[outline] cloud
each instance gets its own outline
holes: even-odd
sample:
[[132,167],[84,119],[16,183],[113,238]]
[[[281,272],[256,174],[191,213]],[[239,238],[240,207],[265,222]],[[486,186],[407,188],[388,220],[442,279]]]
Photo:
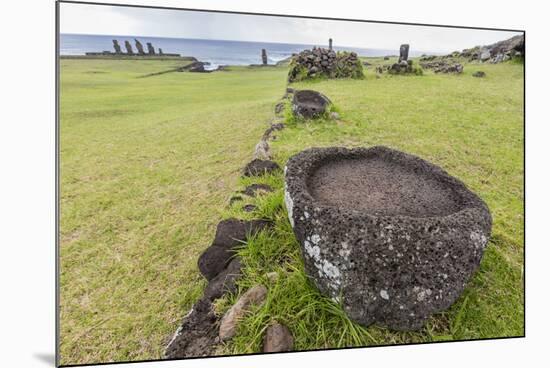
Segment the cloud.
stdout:
[[365,48],[392,49],[397,50],[401,43],[411,43],[411,50],[441,52],[448,52],[478,45],[488,44],[511,37],[518,33],[510,32],[448,28],[360,22],[249,15],[127,7],[65,3],[61,3],[60,29],[62,33],[72,33],[114,35],[130,35],[156,37],[192,38],[325,45],[329,37],[333,37],[335,46],[345,46]]

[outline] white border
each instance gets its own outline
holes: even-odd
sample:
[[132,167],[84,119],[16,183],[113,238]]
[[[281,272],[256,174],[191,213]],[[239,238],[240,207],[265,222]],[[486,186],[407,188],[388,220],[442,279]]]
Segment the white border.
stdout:
[[[546,233],[548,213],[548,136],[550,123],[547,110],[549,65],[547,12],[542,5],[531,5],[526,2],[496,1],[487,2],[464,0],[455,2],[398,0],[367,2],[344,0],[336,2],[284,0],[265,2],[246,0],[235,0],[223,3],[215,0],[129,1],[114,1],[120,3],[300,15],[519,29],[527,30],[527,273],[527,339],[516,339],[332,351],[165,362],[139,363],[143,366],[178,367],[268,367],[304,364],[321,367],[331,367],[353,363],[369,366],[391,366],[398,365],[430,367],[497,366],[521,366],[529,360],[547,361],[548,301],[548,279],[549,241]],[[2,275],[0,326],[2,353],[0,357],[5,367],[31,367],[52,366],[54,347],[54,179],[54,2],[50,0],[22,1],[2,2],[2,96],[2,113],[0,139],[2,177],[0,181],[1,205],[0,258]],[[139,366],[135,364],[123,364],[119,367]]]

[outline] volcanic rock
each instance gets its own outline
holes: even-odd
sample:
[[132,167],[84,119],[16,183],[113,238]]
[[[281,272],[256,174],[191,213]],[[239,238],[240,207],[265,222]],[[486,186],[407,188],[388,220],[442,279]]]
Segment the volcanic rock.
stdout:
[[384,147],[350,149],[334,147],[308,149],[290,158],[285,171],[285,202],[292,227],[301,247],[307,273],[322,293],[341,303],[348,317],[365,326],[375,323],[397,330],[418,330],[431,315],[449,308],[461,294],[466,284],[478,267],[491,232],[492,219],[486,204],[461,182],[438,167],[417,157]]
[[319,117],[325,114],[331,102],[326,96],[316,91],[310,90],[302,90],[295,92],[292,102],[292,110],[295,115],[306,119],[310,119]]
[[226,312],[221,321],[219,331],[219,337],[221,341],[225,341],[235,336],[237,328],[238,322],[253,305],[261,305],[265,301],[267,294],[267,288],[262,285],[256,285],[245,292],[233,306]]
[[258,195],[264,194],[269,192],[273,192],[273,188],[270,186],[266,184],[252,184],[248,186],[247,186],[243,192],[242,190],[242,193],[252,197],[256,197],[256,195],[260,194]]
[[215,314],[211,303],[205,299],[201,299],[195,304],[190,312],[184,317],[181,325],[178,329],[165,349],[164,356],[169,359],[208,356],[212,354],[218,334],[217,327],[218,320]]
[[210,246],[203,252],[199,258],[198,263],[198,267],[201,273],[206,279],[210,281],[216,276],[226,267],[229,262],[231,258],[235,253],[229,249],[224,247],[216,246]]
[[248,204],[242,207],[243,211],[248,212],[252,212],[256,210],[257,208],[258,207],[252,204]]
[[267,160],[271,159],[272,157],[269,144],[268,145],[267,139],[262,138],[259,143],[255,146],[255,149],[253,157],[254,159]]
[[294,342],[292,335],[287,327],[279,323],[275,323],[267,328],[267,330],[263,340],[263,352],[279,352],[292,351]]
[[260,231],[268,228],[272,226],[272,222],[268,220],[259,220],[259,219],[248,221],[231,218],[220,222],[217,227],[215,237],[212,245],[224,248],[229,249],[242,244],[245,242],[249,235],[253,235]]
[[241,263],[239,257],[234,257],[224,270],[211,280],[205,289],[204,293],[204,297],[208,300],[212,301],[221,297],[226,293],[234,293],[236,290],[236,281],[241,275]]
[[280,166],[276,163],[274,161],[268,160],[254,159],[245,166],[243,174],[245,176],[257,176],[266,174],[274,172],[280,170]]

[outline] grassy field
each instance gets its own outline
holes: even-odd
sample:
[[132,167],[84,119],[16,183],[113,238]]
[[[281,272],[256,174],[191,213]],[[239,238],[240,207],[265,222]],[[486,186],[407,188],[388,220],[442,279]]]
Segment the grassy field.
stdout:
[[[228,216],[274,218],[275,230],[252,239],[239,251],[245,266],[239,292],[260,281],[269,287],[268,302],[241,322],[237,337],[219,349],[219,354],[260,352],[262,332],[273,319],[286,324],[294,334],[296,350],[338,347],[523,335],[523,64],[510,63],[494,65],[466,65],[464,75],[387,76],[376,78],[371,66],[365,80],[338,80],[302,83],[292,87],[317,89],[330,97],[341,113],[341,120],[291,125],[279,133],[271,148],[282,167],[289,156],[307,147],[335,145],[356,146],[385,145],[416,154],[443,167],[462,180],[488,203],[494,219],[493,234],[480,269],[456,304],[448,311],[433,317],[422,331],[398,333],[374,326],[365,328],[352,323],[332,301],[321,296],[304,275],[298,245],[291,232],[282,199],[283,173],[259,179],[239,179],[239,171],[251,157],[254,146],[273,115],[273,107],[285,90],[286,68],[238,69],[208,74],[172,73],[146,78],[136,77],[177,66],[175,61],[134,61],[64,60],[61,64],[61,356],[62,364],[159,358],[166,339],[176,329],[181,318],[200,295],[205,284],[196,267],[196,258],[210,243],[216,222]],[[230,195],[250,182],[266,182],[278,189],[273,193],[248,202],[258,204],[258,210],[250,215],[241,211],[242,202],[227,208]],[[237,296],[227,296],[216,303],[220,314],[230,306]],[[280,275],[275,283],[267,280],[265,273],[275,271]],[[472,78],[471,72],[485,70],[487,78]]]

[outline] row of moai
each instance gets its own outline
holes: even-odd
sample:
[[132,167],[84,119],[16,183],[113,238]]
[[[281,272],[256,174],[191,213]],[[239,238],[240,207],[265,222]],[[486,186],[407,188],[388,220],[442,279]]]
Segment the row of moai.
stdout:
[[[146,54],[142,44],[136,39],[134,39],[138,55],[156,55],[155,50],[151,42],[147,42],[147,52]],[[132,55],[136,54],[133,50],[131,43],[127,39],[124,45],[126,49],[126,55]],[[112,39],[113,45],[116,54],[123,54],[121,47],[116,39]],[[160,47],[158,50],[158,55],[163,55],[163,51]]]

